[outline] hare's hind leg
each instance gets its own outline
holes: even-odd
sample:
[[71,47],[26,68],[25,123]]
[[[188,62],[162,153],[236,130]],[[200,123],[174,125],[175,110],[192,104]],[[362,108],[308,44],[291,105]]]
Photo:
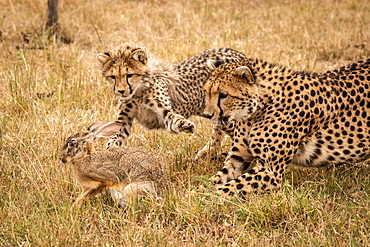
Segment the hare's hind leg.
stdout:
[[124,196],[128,198],[132,197],[135,198],[140,195],[144,195],[146,196],[148,195],[157,196],[157,195],[153,182],[149,181],[150,182],[141,182],[131,183],[126,186],[123,191]]
[[125,208],[127,205],[127,203],[131,203],[135,201],[138,197],[139,195],[143,195],[148,196],[148,195],[155,196],[156,198],[157,195],[153,182],[138,182],[136,183],[131,183],[126,186],[122,189],[110,189],[110,191],[111,195],[114,200],[120,207]]
[[127,198],[124,197],[122,191],[120,190],[113,190],[111,191],[110,192],[110,193],[113,199],[117,204],[118,206],[122,208],[126,208],[127,204]]

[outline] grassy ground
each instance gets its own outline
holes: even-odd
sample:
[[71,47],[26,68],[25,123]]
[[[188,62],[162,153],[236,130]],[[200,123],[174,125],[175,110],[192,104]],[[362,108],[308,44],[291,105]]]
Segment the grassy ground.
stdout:
[[162,132],[147,132],[137,124],[127,145],[141,148],[158,156],[170,176],[172,188],[164,200],[133,205],[126,211],[117,208],[109,199],[102,197],[89,200],[77,211],[70,207],[80,192],[69,165],[59,163],[58,150],[67,135],[84,128],[96,120],[114,120],[116,112],[109,86],[101,77],[96,54],[125,41],[133,41],[147,47],[155,56],[171,63],[180,61],[205,49],[227,46],[244,52],[250,57],[256,57],[295,69],[322,72],[361,59],[370,57],[370,2],[366,0],[258,1],[244,1],[240,0],[188,1],[147,0],[143,1],[99,0],[92,1],[60,0],[60,22],[63,34],[74,42],[66,45],[56,40],[48,40],[42,29],[46,21],[46,0],[0,0],[0,223],[0,246],[281,246],[370,246],[370,173],[367,165],[307,171],[291,169],[286,176],[283,188],[279,191],[263,195],[248,195],[246,202],[236,199],[221,201],[215,194],[196,190],[199,185],[210,188],[209,178],[222,166],[222,162],[194,161],[194,156],[208,140],[211,125],[204,119],[192,118],[198,128],[196,135],[173,135]]

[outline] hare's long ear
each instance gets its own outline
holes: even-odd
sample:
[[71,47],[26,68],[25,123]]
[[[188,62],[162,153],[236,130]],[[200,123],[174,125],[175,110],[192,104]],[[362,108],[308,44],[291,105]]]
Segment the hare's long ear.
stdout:
[[108,53],[98,53],[97,55],[97,59],[102,63],[100,64],[104,64],[108,62],[111,58],[110,54]]
[[95,136],[96,137],[109,137],[114,134],[118,132],[122,126],[122,124],[117,122],[106,122],[108,123],[102,122],[97,122],[93,124],[88,128]]
[[111,123],[109,122],[98,121],[96,122],[95,122],[88,127],[87,130],[88,131],[91,133],[96,133],[99,129],[100,128],[104,126],[106,124]]
[[147,65],[147,60],[148,60],[146,52],[142,49],[138,48],[139,49],[134,50],[131,55],[132,58],[145,65],[146,63]]
[[251,85],[253,85],[255,82],[255,78],[252,72],[248,66],[241,66],[237,68],[236,68],[233,74],[235,76],[241,78],[247,83]]

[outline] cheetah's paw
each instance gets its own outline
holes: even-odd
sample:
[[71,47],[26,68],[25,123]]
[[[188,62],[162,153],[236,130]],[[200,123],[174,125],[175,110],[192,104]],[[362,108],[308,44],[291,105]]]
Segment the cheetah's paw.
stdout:
[[111,137],[106,144],[106,149],[114,148],[118,148],[122,146],[124,142],[124,140],[122,136],[118,135],[115,135],[111,136]]
[[177,128],[179,132],[190,133],[194,133],[195,129],[195,124],[190,121],[185,119],[181,119],[178,123],[178,128]]
[[227,175],[222,173],[220,170],[216,175],[215,175],[210,179],[212,180],[214,184],[216,189],[219,189],[220,188],[227,183]]

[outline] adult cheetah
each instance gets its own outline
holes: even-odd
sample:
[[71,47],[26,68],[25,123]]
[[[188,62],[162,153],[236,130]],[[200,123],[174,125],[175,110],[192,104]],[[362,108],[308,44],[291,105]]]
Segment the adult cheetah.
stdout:
[[[202,116],[205,105],[205,100],[203,87],[212,70],[207,66],[207,62],[210,58],[218,64],[236,62],[246,59],[244,54],[230,48],[208,49],[177,64],[171,65],[154,58],[146,49],[131,43],[126,43],[121,48],[104,53],[99,53],[97,57],[102,66],[102,74],[112,85],[114,92],[118,97],[120,111],[117,119],[122,125],[120,132],[112,137],[106,147],[121,146],[130,134],[134,118],[148,129],[163,129],[173,133],[185,132],[191,134],[194,130],[194,124],[186,119],[193,115]],[[198,153],[197,157],[204,157],[210,151],[210,156],[215,156],[220,144],[219,144],[225,132],[231,132],[232,125],[216,125],[212,137],[205,147]]]
[[215,121],[236,121],[234,130],[232,146],[225,161],[224,166],[216,175],[216,186],[221,193],[228,195],[259,191],[266,191],[279,188],[282,183],[283,176],[289,165],[294,165],[308,167],[320,167],[335,164],[351,163],[364,161],[370,157],[370,59],[358,62],[324,73],[317,73],[299,72],[276,66],[257,59],[247,59],[241,62],[221,65],[212,74],[205,84],[206,98],[207,104],[204,115]]

